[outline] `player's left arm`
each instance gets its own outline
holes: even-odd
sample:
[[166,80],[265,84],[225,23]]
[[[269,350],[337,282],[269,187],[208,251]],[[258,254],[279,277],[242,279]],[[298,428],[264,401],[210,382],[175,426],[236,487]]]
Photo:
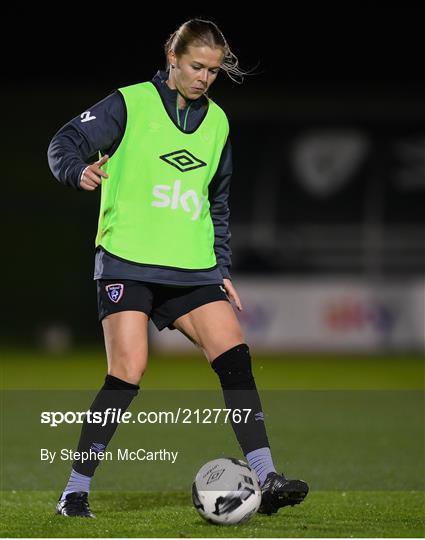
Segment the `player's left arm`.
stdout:
[[223,278],[223,283],[229,298],[236,306],[240,310],[242,310],[242,305],[238,295],[232,283],[230,273],[232,252],[230,246],[231,233],[229,225],[230,215],[229,201],[230,189],[230,184],[233,170],[232,161],[232,152],[230,138],[228,137],[221,156],[217,170],[209,186],[210,213],[214,227],[214,233],[215,237],[214,248],[218,265]]

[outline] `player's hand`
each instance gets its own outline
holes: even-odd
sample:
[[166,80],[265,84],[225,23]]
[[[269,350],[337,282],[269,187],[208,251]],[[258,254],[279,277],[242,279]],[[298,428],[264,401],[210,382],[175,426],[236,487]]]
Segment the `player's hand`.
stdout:
[[109,156],[105,154],[101,159],[90,165],[85,168],[82,173],[80,181],[80,187],[85,190],[92,191],[96,189],[101,183],[103,178],[108,178],[108,174],[101,169],[102,165],[108,161]]
[[223,281],[226,292],[229,298],[236,306],[239,311],[242,311],[243,309],[241,302],[235,288],[234,288],[230,279],[224,278]]

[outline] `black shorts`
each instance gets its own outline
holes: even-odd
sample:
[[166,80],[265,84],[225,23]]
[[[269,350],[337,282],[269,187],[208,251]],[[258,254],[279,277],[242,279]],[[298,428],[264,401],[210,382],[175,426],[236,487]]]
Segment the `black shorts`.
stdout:
[[125,279],[97,279],[97,293],[99,321],[110,314],[128,310],[141,311],[146,313],[160,331],[167,327],[171,330],[175,329],[172,323],[181,316],[202,305],[219,300],[229,301],[223,285],[217,284],[193,286],[181,286],[165,285]]

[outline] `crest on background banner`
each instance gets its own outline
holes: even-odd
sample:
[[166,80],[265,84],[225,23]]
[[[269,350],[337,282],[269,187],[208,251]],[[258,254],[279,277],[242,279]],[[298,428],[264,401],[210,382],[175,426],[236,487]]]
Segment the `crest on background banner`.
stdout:
[[365,134],[354,130],[332,130],[328,130],[309,132],[302,135],[296,140],[293,149],[293,165],[300,183],[307,191],[316,196],[327,196],[332,194],[341,187],[347,184],[363,163],[369,149],[370,144]]

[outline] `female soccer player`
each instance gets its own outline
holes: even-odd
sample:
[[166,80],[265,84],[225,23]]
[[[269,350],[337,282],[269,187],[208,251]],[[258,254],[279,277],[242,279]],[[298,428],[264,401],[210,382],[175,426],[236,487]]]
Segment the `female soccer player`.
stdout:
[[[121,88],[61,128],[50,143],[48,154],[50,168],[59,182],[79,190],[93,191],[101,184],[101,199],[95,257],[99,318],[103,327],[109,373],[89,410],[103,413],[114,407],[124,412],[138,392],[138,385],[147,365],[149,317],[159,329],[177,329],[201,348],[220,380],[227,409],[252,409],[246,423],[231,423],[237,439],[250,466],[257,472],[262,490],[261,513],[272,514],[281,507],[302,502],[308,492],[308,485],[302,480],[289,480],[276,472],[270,450],[260,401],[251,369],[250,353],[231,303],[239,310],[243,308],[230,276],[231,259],[228,203],[232,164],[228,122],[225,112],[206,94],[221,70],[236,82],[245,75],[221,32],[213,22],[193,18],[180,26],[165,43],[166,70],[157,72],[151,81]],[[95,458],[84,462],[74,461],[70,477],[57,504],[57,513],[66,516],[94,517],[87,502],[90,484],[99,460]],[[77,451],[95,454],[105,450],[117,427],[115,422],[104,425],[84,422]],[[97,151],[103,157],[88,166],[87,162]]]

